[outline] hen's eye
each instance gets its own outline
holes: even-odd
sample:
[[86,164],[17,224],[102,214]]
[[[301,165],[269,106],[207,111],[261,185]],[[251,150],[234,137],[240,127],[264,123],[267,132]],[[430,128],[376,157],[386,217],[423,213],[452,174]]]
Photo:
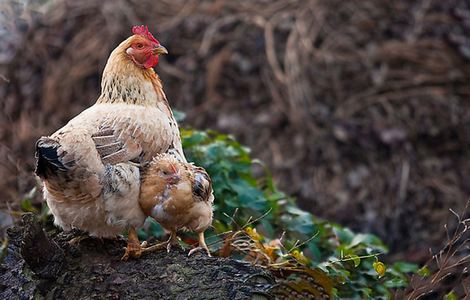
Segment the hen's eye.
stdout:
[[137,46],[137,48],[142,49],[143,48],[143,44],[139,43],[135,46]]
[[165,170],[163,172],[164,175],[169,175],[169,172]]

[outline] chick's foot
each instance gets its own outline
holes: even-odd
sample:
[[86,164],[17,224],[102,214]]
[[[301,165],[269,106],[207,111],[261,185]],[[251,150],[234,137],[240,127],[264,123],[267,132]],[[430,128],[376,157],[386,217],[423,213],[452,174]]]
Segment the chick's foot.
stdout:
[[167,241],[150,246],[146,247],[147,243],[145,242],[141,245],[143,246],[142,251],[145,252],[149,252],[165,249],[168,251],[166,252],[170,252],[172,246],[178,246],[179,244],[178,240],[175,233],[172,233],[171,232],[170,237]]
[[190,256],[196,252],[200,250],[204,250],[210,258],[211,256],[210,251],[205,241],[204,234],[204,232],[200,232],[202,233],[199,233],[199,246],[189,251],[188,256]]

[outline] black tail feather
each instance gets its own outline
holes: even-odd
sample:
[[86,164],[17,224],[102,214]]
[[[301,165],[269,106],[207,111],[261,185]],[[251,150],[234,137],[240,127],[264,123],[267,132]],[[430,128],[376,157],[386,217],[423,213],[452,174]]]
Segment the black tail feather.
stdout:
[[36,146],[36,154],[37,162],[35,172],[36,175],[44,179],[51,175],[54,175],[58,173],[58,171],[66,171],[67,169],[65,165],[61,161],[58,151],[60,144],[56,141],[52,139],[46,137],[42,137],[37,141]]

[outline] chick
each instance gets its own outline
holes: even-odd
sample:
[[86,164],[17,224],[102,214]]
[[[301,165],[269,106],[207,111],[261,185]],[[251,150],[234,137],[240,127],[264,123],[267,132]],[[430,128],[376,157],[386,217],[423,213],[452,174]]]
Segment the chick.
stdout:
[[141,183],[139,201],[142,209],[145,214],[154,218],[164,229],[170,233],[170,239],[166,242],[144,248],[143,252],[151,251],[165,247],[169,250],[171,246],[177,244],[177,238],[176,234],[178,230],[188,230],[198,233],[199,241],[199,247],[192,249],[189,253],[189,255],[200,249],[204,249],[210,257],[209,250],[205,242],[204,231],[212,224],[213,210],[212,208],[214,199],[212,189],[212,185],[210,177],[204,169],[183,161],[178,157],[167,153],[158,155],[146,166],[141,170]]

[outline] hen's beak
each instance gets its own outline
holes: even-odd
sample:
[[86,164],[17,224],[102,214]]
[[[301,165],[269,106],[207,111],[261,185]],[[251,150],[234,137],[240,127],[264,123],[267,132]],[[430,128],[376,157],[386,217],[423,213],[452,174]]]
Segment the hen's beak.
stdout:
[[153,49],[152,51],[154,55],[160,54],[159,55],[165,54],[169,54],[168,53],[167,49],[164,46],[160,45],[159,45],[154,48]]

